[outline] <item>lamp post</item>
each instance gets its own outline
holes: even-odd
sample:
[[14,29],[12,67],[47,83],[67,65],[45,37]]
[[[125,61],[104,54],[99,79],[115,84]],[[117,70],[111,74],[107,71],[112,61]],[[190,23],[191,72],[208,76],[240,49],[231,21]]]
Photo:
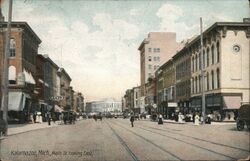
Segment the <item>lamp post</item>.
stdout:
[[12,0],[9,0],[9,9],[8,14],[7,31],[5,37],[5,48],[4,59],[3,72],[2,77],[3,75],[1,88],[2,94],[2,98],[1,107],[3,111],[3,120],[5,121],[6,127],[5,135],[9,134],[8,133],[8,120],[7,122],[8,116],[8,87],[9,83],[8,76],[9,76],[8,69],[9,64],[8,62],[10,46],[10,40],[11,28],[12,10]]
[[[203,121],[202,119],[202,124],[205,124],[205,116],[206,118],[205,114],[206,112],[205,101],[205,91],[204,93],[205,88],[204,83],[205,85],[204,80],[204,75],[205,71],[204,66],[204,61],[203,63],[204,58],[201,58],[201,68],[202,86],[201,90],[202,96],[202,115]],[[201,45],[200,47],[201,57],[203,57],[203,32],[202,21],[202,17],[200,17],[200,41]]]

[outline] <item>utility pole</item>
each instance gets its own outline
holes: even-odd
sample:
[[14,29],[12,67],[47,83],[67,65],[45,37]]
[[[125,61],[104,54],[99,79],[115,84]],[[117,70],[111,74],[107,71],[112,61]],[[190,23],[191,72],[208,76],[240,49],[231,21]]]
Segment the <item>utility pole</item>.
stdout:
[[2,91],[2,100],[1,107],[3,111],[3,120],[5,121],[6,127],[5,135],[7,135],[8,131],[8,120],[7,122],[8,116],[8,88],[9,84],[8,75],[9,77],[8,68],[9,64],[8,61],[10,49],[10,41],[11,27],[12,9],[12,0],[9,0],[9,7],[8,16],[7,31],[5,37],[5,47],[4,60],[3,73],[2,77],[3,76],[1,89]]
[[205,58],[203,58],[203,28],[202,17],[200,17],[200,44],[201,42],[200,46],[201,58],[200,57],[201,61],[201,74],[202,80],[201,78],[202,84],[201,82],[202,86],[201,90],[202,96],[202,118],[203,116],[202,124],[205,124],[205,116],[206,118],[205,113],[206,113],[205,100],[205,92],[204,73],[205,73],[204,62],[203,60],[205,60]]

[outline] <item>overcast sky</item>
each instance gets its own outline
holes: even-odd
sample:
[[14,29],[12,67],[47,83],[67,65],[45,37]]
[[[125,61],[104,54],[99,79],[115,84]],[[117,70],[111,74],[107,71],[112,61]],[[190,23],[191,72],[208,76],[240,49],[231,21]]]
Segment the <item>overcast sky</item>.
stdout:
[[[124,94],[125,90],[136,86],[140,84],[140,64],[138,47],[147,34],[152,31],[166,31],[176,32],[178,41],[189,38],[195,35],[199,34],[199,17],[203,17],[204,27],[205,29],[217,21],[234,21],[241,22],[244,17],[249,17],[248,0],[162,0],[111,0],[109,1],[95,0],[14,0],[13,9],[13,21],[26,21],[40,38],[42,42],[39,48],[39,54],[48,54],[51,59],[68,72],[72,79],[71,84],[75,91],[79,91],[83,93],[87,101],[103,99],[109,97],[113,97],[120,100]],[[7,21],[7,10],[8,6],[5,1],[3,5],[3,13]]]

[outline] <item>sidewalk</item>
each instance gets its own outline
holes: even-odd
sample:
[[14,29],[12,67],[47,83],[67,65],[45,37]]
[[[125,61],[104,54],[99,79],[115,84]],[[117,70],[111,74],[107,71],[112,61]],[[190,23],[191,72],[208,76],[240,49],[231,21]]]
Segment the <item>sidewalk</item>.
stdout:
[[[51,122],[51,123],[50,127],[47,122],[42,122],[44,123],[37,123],[33,124],[35,123],[23,124],[9,124],[8,127],[8,136],[6,137],[18,134],[27,132],[40,129],[49,128],[58,126],[58,124],[56,123]],[[0,137],[0,140],[4,138],[3,136],[1,139]]]
[[[164,119],[163,121],[164,123],[179,124],[194,125],[194,123],[192,122],[184,122],[186,121],[181,122],[177,122],[174,120]],[[237,123],[235,122],[223,121],[225,122],[211,122],[211,124],[205,124],[208,125],[233,125]],[[151,119],[147,119],[149,118],[145,119],[139,119],[142,120],[147,121],[151,121]]]

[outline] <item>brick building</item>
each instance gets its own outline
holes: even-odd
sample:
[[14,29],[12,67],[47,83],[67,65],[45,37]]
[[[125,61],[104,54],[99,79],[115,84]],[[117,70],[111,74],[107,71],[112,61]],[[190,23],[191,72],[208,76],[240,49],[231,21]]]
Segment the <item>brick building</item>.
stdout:
[[[40,38],[36,34],[26,22],[12,22],[11,27],[10,47],[9,64],[9,101],[9,118],[19,118],[20,122],[29,121],[29,115],[33,112],[38,108],[38,94],[35,89],[36,83],[36,59],[38,51],[38,47],[41,42]],[[0,59],[1,63],[0,70],[0,80],[2,80],[4,53],[5,40],[5,36],[7,29],[7,22],[0,22]]]

